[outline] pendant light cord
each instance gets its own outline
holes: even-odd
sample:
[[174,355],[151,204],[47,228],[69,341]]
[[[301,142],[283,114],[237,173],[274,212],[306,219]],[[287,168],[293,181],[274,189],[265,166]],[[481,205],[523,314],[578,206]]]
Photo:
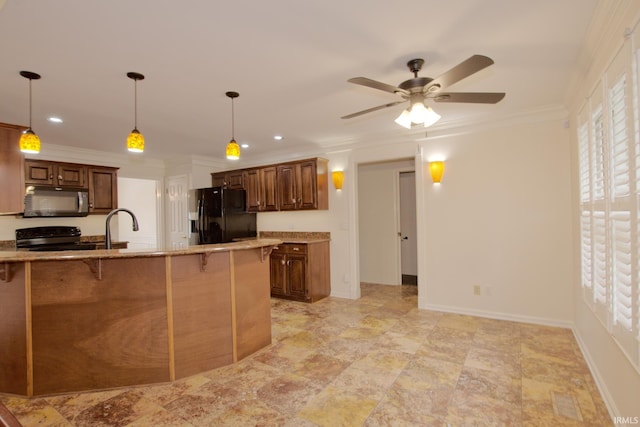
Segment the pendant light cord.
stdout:
[[232,140],[235,140],[234,133],[235,124],[234,123],[234,98],[230,98],[232,99]]
[[138,130],[137,129],[137,79],[134,79],[134,129]]
[[29,78],[29,129],[32,129],[32,80],[33,79]]

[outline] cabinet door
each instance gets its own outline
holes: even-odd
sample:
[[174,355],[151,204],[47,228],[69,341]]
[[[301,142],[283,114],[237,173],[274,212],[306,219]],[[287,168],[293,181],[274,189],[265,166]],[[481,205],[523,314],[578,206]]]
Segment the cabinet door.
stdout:
[[298,178],[298,191],[297,195],[298,199],[298,209],[318,209],[317,174],[316,161],[308,161],[297,164],[299,173]]
[[24,157],[19,148],[18,143],[21,133],[25,128],[19,126],[0,124],[0,182],[3,184],[0,193],[0,213],[19,213],[24,211],[24,192],[25,188],[24,183],[25,176],[24,167]]
[[271,295],[287,295],[286,276],[286,256],[284,253],[274,250],[270,256],[270,277]]
[[212,180],[212,187],[224,187],[226,183],[225,182],[225,173],[223,172],[221,173],[213,173],[211,174]]
[[252,212],[258,212],[260,209],[260,199],[261,195],[260,186],[260,174],[258,169],[253,169],[245,172],[245,177],[246,205],[247,211]]
[[293,297],[300,299],[307,299],[307,277],[306,270],[307,256],[303,254],[287,254],[287,276],[289,288],[289,294]]
[[25,184],[34,185],[46,185],[50,186],[54,185],[54,164],[51,162],[46,162],[34,160],[25,160]]
[[245,175],[243,170],[238,170],[236,171],[232,171],[225,174],[225,180],[227,188],[232,189],[245,189],[244,178]]
[[89,181],[89,191],[90,213],[108,213],[112,210],[117,208],[117,170],[110,168],[96,168],[92,167],[88,169]]
[[294,164],[278,165],[277,172],[278,199],[280,210],[293,210],[297,208],[296,173],[296,168]]
[[63,187],[65,186],[72,187],[87,188],[88,183],[86,179],[87,169],[84,165],[64,164],[57,164],[54,172],[55,172],[54,180],[56,183],[55,185]]
[[277,166],[273,166],[260,169],[260,184],[261,196],[260,211],[278,211],[277,182]]

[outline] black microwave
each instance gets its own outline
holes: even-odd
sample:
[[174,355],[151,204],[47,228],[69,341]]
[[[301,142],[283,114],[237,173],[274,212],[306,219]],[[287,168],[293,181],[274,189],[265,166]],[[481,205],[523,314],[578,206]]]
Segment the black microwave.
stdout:
[[76,217],[87,216],[89,212],[88,194],[88,190],[83,188],[40,187],[34,186],[27,186],[26,189],[24,203],[25,207],[23,216],[26,218],[37,217]]

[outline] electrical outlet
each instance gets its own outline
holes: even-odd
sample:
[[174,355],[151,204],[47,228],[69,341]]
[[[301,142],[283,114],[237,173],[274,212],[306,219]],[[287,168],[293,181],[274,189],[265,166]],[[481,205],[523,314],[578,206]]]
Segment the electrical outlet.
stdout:
[[481,293],[481,287],[479,285],[475,285],[473,288],[473,294],[479,296]]

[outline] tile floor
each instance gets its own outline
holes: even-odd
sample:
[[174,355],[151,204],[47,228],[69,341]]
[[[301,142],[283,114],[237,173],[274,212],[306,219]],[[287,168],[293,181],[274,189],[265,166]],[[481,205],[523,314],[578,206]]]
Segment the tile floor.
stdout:
[[418,310],[416,286],[398,287],[362,284],[362,299],[354,301],[329,297],[312,305],[272,299],[273,344],[237,364],[210,371],[169,384],[29,399],[0,395],[0,399],[24,426],[354,426],[612,426],[606,409],[570,330],[428,311]]

